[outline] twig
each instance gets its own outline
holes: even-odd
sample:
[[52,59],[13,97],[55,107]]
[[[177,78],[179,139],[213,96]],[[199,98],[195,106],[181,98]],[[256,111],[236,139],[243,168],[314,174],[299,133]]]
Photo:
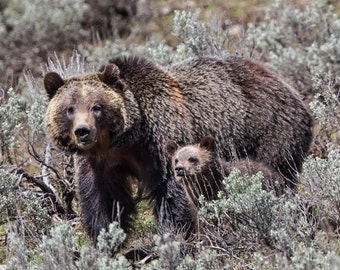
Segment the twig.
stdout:
[[29,181],[33,183],[40,188],[43,193],[49,196],[52,202],[55,206],[57,213],[61,214],[65,214],[65,211],[62,203],[58,195],[53,187],[51,189],[51,185],[48,185],[43,181],[40,179],[45,177],[43,176],[34,176],[30,174],[21,168],[18,168],[14,171],[18,174],[20,174],[20,179],[25,178]]

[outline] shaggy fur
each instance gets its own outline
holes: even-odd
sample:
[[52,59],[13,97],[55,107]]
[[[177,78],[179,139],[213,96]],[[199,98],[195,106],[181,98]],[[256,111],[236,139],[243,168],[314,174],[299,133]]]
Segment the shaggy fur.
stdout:
[[263,188],[268,191],[274,190],[277,196],[284,194],[284,178],[278,173],[261,162],[250,160],[249,159],[229,162],[219,158],[215,146],[215,141],[213,137],[209,136],[204,136],[199,144],[180,146],[175,142],[170,140],[166,144],[166,149],[171,160],[172,168],[176,181],[183,187],[190,206],[190,212],[195,223],[197,223],[197,210],[199,205],[198,200],[201,194],[209,201],[218,199],[218,192],[225,189],[223,183],[223,179],[229,176],[232,170],[236,169],[240,170],[241,174],[247,176],[251,176],[261,171],[264,177],[263,182]]
[[128,228],[135,209],[135,201],[132,196],[131,182],[137,180],[143,194],[155,204],[155,214],[159,217],[166,206],[177,224],[187,224],[188,219],[185,198],[168,194],[176,194],[177,185],[172,185],[172,171],[163,148],[164,143],[169,139],[187,144],[196,142],[206,134],[211,134],[216,140],[217,148],[222,156],[228,160],[247,157],[264,162],[282,173],[287,179],[287,185],[294,187],[295,173],[299,171],[312,139],[312,118],[303,103],[293,89],[275,75],[260,65],[245,59],[233,57],[225,59],[206,58],[189,60],[165,70],[142,58],[132,57],[120,57],[113,60],[99,73],[63,79],[56,73],[47,73],[43,81],[50,100],[46,115],[46,131],[51,142],[65,150],[75,154],[76,177],[79,183],[80,197],[84,222],[93,240],[97,237],[100,228],[106,228],[111,221],[119,218],[124,229]]

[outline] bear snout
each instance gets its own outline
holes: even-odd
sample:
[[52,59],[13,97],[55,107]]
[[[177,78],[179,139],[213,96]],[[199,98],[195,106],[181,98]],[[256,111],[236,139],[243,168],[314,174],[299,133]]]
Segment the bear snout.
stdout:
[[176,166],[175,168],[176,176],[185,176],[185,170],[183,166]]
[[85,145],[90,144],[96,142],[96,129],[94,128],[90,128],[89,126],[85,125],[80,125],[75,128],[74,133],[75,136],[77,141],[77,144],[81,145]]
[[82,126],[78,127],[75,131],[75,134],[78,140],[81,141],[86,141],[88,138],[90,133],[90,129],[89,128],[84,126]]

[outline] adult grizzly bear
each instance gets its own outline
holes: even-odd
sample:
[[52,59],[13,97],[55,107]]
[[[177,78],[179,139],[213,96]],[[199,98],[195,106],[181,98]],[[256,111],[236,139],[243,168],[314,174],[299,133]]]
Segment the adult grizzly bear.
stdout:
[[65,79],[53,72],[46,74],[44,80],[45,88],[50,99],[46,114],[46,131],[51,142],[65,150],[75,154],[75,165],[84,222],[91,237],[95,240],[101,228],[106,228],[111,221],[119,219],[125,231],[129,226],[132,215],[135,211],[135,201],[132,195],[131,182],[137,180],[144,194],[154,203],[156,216],[164,221],[171,219],[177,224],[185,224],[189,222],[187,202],[183,196],[179,195],[180,190],[173,178],[171,167],[164,149],[164,143],[169,139],[187,144],[196,142],[206,134],[213,135],[221,155],[227,159],[247,157],[264,162],[283,174],[288,179],[287,186],[294,187],[295,173],[300,170],[304,157],[309,149],[312,138],[312,117],[295,91],[275,75],[260,65],[249,60],[236,57],[230,57],[225,59],[203,58],[185,61],[166,70],[143,58],[133,57],[119,57],[111,61],[100,73],[78,76]]
[[233,169],[237,169],[245,176],[251,176],[256,174],[261,171],[263,175],[263,181],[262,185],[265,190],[270,191],[274,191],[278,196],[283,194],[284,188],[284,182],[283,178],[280,174],[261,162],[248,159],[239,160],[230,162],[223,159],[219,158],[216,150],[214,137],[209,136],[204,136],[198,144],[192,144],[183,146],[179,146],[176,142],[169,140],[166,144],[166,149],[171,160],[172,168],[176,181],[182,186],[186,194],[189,203],[190,211],[193,220],[197,228],[197,213],[199,205],[198,200],[201,194],[209,201],[218,199],[218,195],[219,191],[226,191],[223,183],[223,179],[229,176]]

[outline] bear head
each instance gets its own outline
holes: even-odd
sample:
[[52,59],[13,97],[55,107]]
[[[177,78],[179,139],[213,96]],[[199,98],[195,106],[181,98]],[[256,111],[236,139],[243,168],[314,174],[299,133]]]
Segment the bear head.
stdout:
[[88,152],[104,151],[109,148],[113,140],[122,134],[128,129],[131,123],[127,112],[125,96],[125,86],[119,75],[119,71],[118,67],[112,64],[108,64],[101,73],[91,74],[73,77],[65,80],[60,77],[57,73],[53,72],[47,73],[44,78],[44,85],[50,101],[46,113],[45,125],[47,134],[50,140],[57,146],[72,153],[77,152],[83,153]]
[[213,137],[209,136],[204,136],[199,144],[192,145],[188,145],[181,147],[174,141],[168,141],[166,144],[166,149],[168,154],[171,159],[172,168],[176,179],[181,182],[185,181],[186,178],[199,175],[201,174],[205,174],[210,167],[215,164],[216,159],[215,142]]

